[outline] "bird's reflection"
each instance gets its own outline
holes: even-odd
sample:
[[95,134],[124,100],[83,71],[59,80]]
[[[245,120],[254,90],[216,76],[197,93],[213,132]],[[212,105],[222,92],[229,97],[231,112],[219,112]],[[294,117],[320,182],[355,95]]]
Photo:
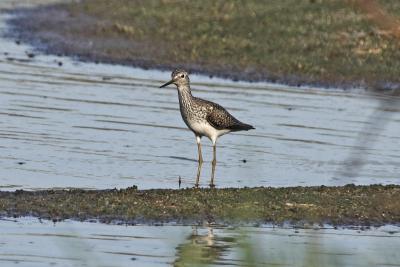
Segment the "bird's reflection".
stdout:
[[176,259],[173,266],[207,266],[211,264],[223,264],[223,257],[226,252],[230,250],[234,245],[236,240],[232,237],[217,237],[214,233],[214,229],[210,227],[198,229],[199,228],[195,227],[192,232],[187,238],[185,243],[179,245],[176,249]]

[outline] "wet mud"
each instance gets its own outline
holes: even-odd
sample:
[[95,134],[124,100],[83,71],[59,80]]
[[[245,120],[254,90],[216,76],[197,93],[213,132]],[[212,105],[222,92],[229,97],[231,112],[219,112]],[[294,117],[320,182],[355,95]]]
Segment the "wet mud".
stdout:
[[65,219],[86,220],[97,220],[108,223],[118,223],[135,224],[139,223],[154,224],[170,223],[187,224],[210,224],[214,223],[223,224],[257,224],[266,223],[279,224],[288,223],[301,226],[316,224],[379,226],[385,224],[400,224],[400,186],[394,185],[384,186],[380,185],[360,186],[350,184],[342,187],[311,187],[265,188],[187,189],[178,190],[164,189],[139,190],[135,187],[117,190],[49,190],[32,192],[20,190],[13,192],[0,192],[0,214],[6,217],[33,216],[56,221]]
[[[82,2],[67,2],[28,9],[13,10],[16,17],[8,21],[11,28],[7,36],[32,45],[37,49],[51,54],[72,56],[84,61],[120,64],[144,68],[168,70],[178,67],[186,68],[193,72],[236,80],[277,82],[296,86],[305,85],[350,88],[359,87],[378,88],[399,88],[399,80],[396,69],[398,69],[398,41],[388,33],[369,21],[368,16],[347,3],[342,2],[290,1],[266,5],[256,1],[249,1],[245,4],[208,1],[196,3],[188,1],[179,2],[159,1],[99,1],[87,0]],[[396,1],[390,1],[382,6],[397,15],[400,7]],[[207,21],[201,18],[205,16],[209,17]]]

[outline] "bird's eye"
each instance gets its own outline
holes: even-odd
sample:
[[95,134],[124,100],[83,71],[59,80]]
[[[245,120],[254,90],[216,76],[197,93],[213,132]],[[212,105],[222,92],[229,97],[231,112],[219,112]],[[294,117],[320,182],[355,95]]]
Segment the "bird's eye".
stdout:
[[180,77],[183,78],[186,76],[183,74],[182,73]]

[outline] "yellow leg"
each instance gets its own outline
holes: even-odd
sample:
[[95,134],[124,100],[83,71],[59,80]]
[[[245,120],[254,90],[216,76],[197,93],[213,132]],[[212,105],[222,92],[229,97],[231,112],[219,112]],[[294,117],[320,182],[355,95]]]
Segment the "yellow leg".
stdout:
[[199,180],[202,166],[203,162],[202,154],[201,149],[201,138],[200,136],[196,136],[196,139],[198,147],[198,164],[197,175],[196,180],[195,187],[199,187]]
[[216,158],[216,144],[214,141],[213,146],[213,156],[212,167],[212,171],[210,185],[211,188],[215,187],[214,180],[215,175],[216,161],[217,163]]

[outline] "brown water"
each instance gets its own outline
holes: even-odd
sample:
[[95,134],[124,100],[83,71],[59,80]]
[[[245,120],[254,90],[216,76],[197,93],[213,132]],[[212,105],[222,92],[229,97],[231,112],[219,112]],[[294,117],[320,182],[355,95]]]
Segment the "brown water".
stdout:
[[[85,63],[66,58],[42,55],[27,56],[32,50],[30,46],[16,44],[13,40],[0,38],[0,166],[1,170],[0,183],[3,190],[70,187],[91,188],[116,188],[137,185],[141,188],[177,188],[178,176],[182,177],[183,187],[194,185],[197,163],[197,149],[194,136],[185,126],[180,116],[176,91],[173,87],[159,90],[158,86],[169,79],[169,72],[148,71],[127,67]],[[216,183],[218,187],[320,185],[390,183],[399,183],[400,140],[399,109],[386,110],[388,122],[379,134],[373,147],[361,150],[367,164],[351,179],[339,174],[351,152],[356,148],[360,132],[369,123],[368,118],[377,106],[378,97],[369,96],[362,90],[343,91],[312,88],[296,88],[264,83],[243,83],[192,75],[193,93],[197,96],[217,102],[224,106],[239,119],[255,126],[257,130],[223,136],[218,142]],[[201,181],[204,186],[209,183],[211,152],[210,141],[203,139],[205,161]],[[1,31],[5,30],[4,20],[8,17],[2,13],[0,20]]]
[[82,223],[71,221],[56,223],[29,218],[16,219],[1,219],[0,266],[160,266],[249,266],[399,266],[400,259],[398,253],[400,242],[399,227],[389,226],[362,231],[358,229],[342,229],[336,230],[329,227],[316,229],[274,228],[269,226],[233,228],[221,227],[159,226],[129,226],[107,225],[96,223]]

